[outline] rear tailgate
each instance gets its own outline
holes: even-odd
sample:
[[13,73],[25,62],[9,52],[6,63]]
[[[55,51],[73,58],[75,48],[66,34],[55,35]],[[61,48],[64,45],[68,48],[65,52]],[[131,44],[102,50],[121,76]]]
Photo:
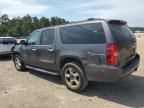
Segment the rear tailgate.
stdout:
[[119,47],[119,51],[118,66],[120,66],[121,67],[125,65],[129,62],[135,57],[136,53],[136,39],[133,33],[126,24],[127,23],[121,22],[117,22],[119,23],[115,22],[115,23],[113,22],[108,24],[110,25],[109,26],[113,37],[115,42],[118,46]]

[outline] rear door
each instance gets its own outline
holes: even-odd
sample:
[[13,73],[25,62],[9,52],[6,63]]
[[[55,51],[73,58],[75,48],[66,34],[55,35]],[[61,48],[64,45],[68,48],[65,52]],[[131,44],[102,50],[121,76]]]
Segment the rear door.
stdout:
[[45,69],[55,71],[57,70],[55,62],[55,46],[54,42],[55,36],[55,29],[46,29],[41,32],[40,46],[38,48],[38,57],[37,55],[38,62],[37,62],[39,67]]
[[127,23],[122,23],[118,22],[120,23],[114,22],[116,23],[110,23],[109,25],[112,35],[113,39],[114,37],[114,41],[117,45],[118,43],[119,49],[119,66],[121,67],[125,65],[129,62],[135,57],[136,51],[136,39],[133,33],[130,29],[126,24]]

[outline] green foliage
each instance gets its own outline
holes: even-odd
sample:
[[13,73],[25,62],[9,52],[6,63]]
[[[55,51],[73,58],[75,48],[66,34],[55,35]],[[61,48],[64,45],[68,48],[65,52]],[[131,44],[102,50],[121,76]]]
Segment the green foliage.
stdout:
[[8,15],[5,14],[1,16],[0,19],[0,36],[13,36],[17,37],[22,36],[26,36],[33,31],[37,29],[43,28],[45,27],[57,25],[69,23],[69,22],[64,19],[56,17],[49,18],[51,19],[45,17],[41,17],[40,19],[36,17],[32,17],[29,15],[27,15],[21,18],[19,17],[14,18],[10,19],[9,19]]
[[[28,34],[37,29],[38,29],[51,26],[65,24],[70,22],[68,21],[67,21],[64,19],[57,17],[53,17],[49,18],[43,17],[39,18],[35,17],[31,17],[30,15],[27,15],[21,18],[20,17],[16,17],[11,19],[9,19],[8,15],[4,14],[5,15],[0,16],[0,36],[12,36],[17,37],[30,35]],[[133,32],[138,31],[144,32],[144,27],[131,27],[131,28]]]

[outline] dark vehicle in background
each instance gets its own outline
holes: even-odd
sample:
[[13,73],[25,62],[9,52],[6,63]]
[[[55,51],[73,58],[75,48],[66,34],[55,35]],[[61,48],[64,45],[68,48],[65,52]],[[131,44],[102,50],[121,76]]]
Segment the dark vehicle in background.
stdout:
[[0,37],[0,55],[10,55],[11,53],[11,49],[17,41],[16,40],[15,38],[11,37]]
[[33,32],[27,37],[26,41],[22,40],[19,44],[14,46],[12,50],[13,54],[13,59],[15,66],[17,70],[22,71],[26,68],[43,72],[55,75],[61,75],[64,82],[68,89],[73,91],[78,92],[84,89],[88,85],[88,81],[112,82],[116,81],[129,75],[133,72],[137,70],[139,64],[140,58],[136,51],[136,39],[134,35],[127,25],[126,21],[116,20],[110,20],[96,19],[94,20],[89,20],[75,23],[71,24],[61,25],[53,27],[45,28],[40,29]]

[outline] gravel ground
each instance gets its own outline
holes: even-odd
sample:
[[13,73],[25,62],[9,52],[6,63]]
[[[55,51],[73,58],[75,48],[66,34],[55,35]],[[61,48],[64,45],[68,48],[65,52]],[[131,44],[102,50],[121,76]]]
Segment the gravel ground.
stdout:
[[[16,70],[11,59],[2,57],[0,59],[0,108],[80,108],[78,107],[85,108],[105,108],[103,107],[111,108],[111,107],[115,108],[121,107],[119,108],[132,107],[144,107],[144,66],[143,68],[144,62],[144,36],[142,37],[143,36],[137,38],[138,42],[138,52],[140,53],[141,57],[141,63],[139,68],[137,72],[134,73],[130,76],[116,83],[106,83],[90,82],[88,88],[82,92],[80,93],[74,93],[66,89],[66,88],[63,84],[60,77],[44,74],[34,71],[27,70],[26,72],[20,72],[16,71]],[[136,35],[140,35],[142,34],[138,34]]]

